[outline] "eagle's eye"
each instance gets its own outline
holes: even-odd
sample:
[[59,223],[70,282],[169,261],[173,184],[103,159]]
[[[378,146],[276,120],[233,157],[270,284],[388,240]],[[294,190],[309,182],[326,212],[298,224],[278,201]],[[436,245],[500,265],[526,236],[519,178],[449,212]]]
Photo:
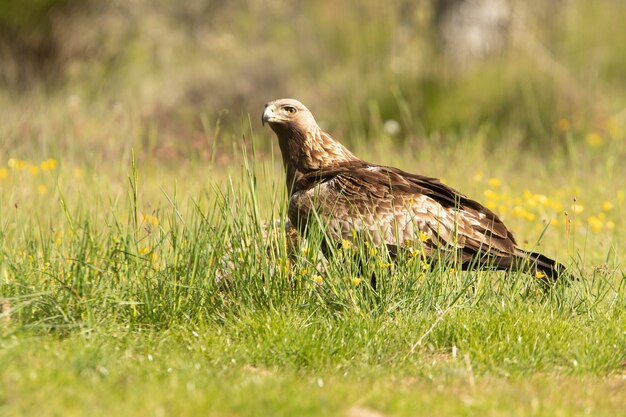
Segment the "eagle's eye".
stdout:
[[289,106],[284,107],[285,111],[288,115],[292,115],[296,113],[297,109],[295,107]]

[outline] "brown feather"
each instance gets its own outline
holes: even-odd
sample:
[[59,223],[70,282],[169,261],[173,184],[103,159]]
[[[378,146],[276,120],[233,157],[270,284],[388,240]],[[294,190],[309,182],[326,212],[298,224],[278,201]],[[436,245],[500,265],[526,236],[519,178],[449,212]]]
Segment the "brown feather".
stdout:
[[[444,252],[456,255],[464,267],[487,265],[499,269],[522,269],[526,271],[541,271],[555,279],[563,268],[554,261],[540,254],[527,253],[518,248],[513,234],[492,211],[434,178],[408,173],[396,168],[371,164],[361,160],[326,133],[322,132],[309,110],[297,100],[282,99],[267,104],[262,119],[268,123],[277,135],[287,176],[287,185],[289,192],[289,219],[304,233],[313,218],[322,219],[329,238],[337,243],[362,235],[377,245],[386,244],[393,252],[408,247],[416,240],[423,240],[427,255],[434,257]],[[534,263],[531,267],[524,260],[530,259]]]

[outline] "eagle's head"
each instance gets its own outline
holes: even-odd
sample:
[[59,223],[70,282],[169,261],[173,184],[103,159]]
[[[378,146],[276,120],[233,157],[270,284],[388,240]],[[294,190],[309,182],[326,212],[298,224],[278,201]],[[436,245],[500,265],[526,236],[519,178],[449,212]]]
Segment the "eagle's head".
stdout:
[[341,163],[358,160],[348,149],[320,129],[311,112],[298,100],[285,98],[267,103],[262,115],[262,124],[268,123],[277,136],[287,176],[287,184],[290,196],[294,191],[295,180],[304,174],[335,166]]
[[318,128],[317,124],[311,112],[300,102],[294,99],[284,98],[267,103],[262,115],[262,124],[268,123],[277,134],[279,130],[283,130],[295,131],[304,133],[313,128]]

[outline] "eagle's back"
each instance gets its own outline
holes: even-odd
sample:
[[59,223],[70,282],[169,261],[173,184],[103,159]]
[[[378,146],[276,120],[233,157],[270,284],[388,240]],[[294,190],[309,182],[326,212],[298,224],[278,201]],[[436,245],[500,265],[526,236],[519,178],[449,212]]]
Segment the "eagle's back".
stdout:
[[303,232],[311,221],[319,222],[330,238],[336,241],[353,240],[357,236],[362,236],[376,245],[384,244],[395,247],[407,247],[418,241],[429,251],[462,250],[464,258],[468,259],[480,252],[498,256],[514,253],[515,243],[513,235],[493,212],[435,179],[407,173],[398,169],[374,165],[359,161],[339,165],[330,169],[306,175],[299,179],[289,202],[289,218]]

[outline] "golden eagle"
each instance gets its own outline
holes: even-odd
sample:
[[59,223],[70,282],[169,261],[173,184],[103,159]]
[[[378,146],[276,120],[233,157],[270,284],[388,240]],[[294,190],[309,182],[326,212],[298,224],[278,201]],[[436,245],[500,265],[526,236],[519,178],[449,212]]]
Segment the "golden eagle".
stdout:
[[565,269],[553,260],[539,253],[525,251],[519,248],[512,233],[492,211],[434,178],[408,173],[396,168],[372,164],[359,159],[343,145],[321,130],[310,111],[299,101],[292,99],[280,99],[266,104],[262,117],[263,124],[267,122],[278,137],[286,175],[289,200],[288,217],[301,233],[305,233],[309,222],[317,219],[323,223],[328,241],[339,246],[344,241],[352,241],[358,236],[364,236],[375,245],[385,244],[393,257],[414,242],[423,242],[422,250],[426,257],[438,260],[442,254],[451,254],[464,269],[485,267],[504,270],[519,270],[555,280]]

